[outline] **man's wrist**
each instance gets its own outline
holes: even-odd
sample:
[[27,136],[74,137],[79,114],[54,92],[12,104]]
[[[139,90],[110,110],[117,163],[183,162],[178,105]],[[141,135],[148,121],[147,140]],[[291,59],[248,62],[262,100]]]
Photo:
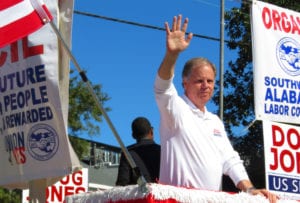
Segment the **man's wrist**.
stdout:
[[252,187],[247,188],[245,192],[249,194],[252,194],[253,190],[257,190],[256,189],[253,185]]

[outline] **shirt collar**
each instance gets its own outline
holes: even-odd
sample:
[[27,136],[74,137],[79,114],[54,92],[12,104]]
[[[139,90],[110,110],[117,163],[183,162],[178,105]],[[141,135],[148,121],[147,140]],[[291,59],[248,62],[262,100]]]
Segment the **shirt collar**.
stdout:
[[199,116],[199,117],[203,118],[207,118],[208,116],[208,112],[206,106],[204,106],[205,111],[203,112],[193,104],[191,100],[184,94],[182,97],[183,99],[188,105],[192,111],[193,112]]
[[154,143],[154,140],[152,139],[144,138],[137,141],[138,144],[145,144],[148,143],[146,144],[150,143]]

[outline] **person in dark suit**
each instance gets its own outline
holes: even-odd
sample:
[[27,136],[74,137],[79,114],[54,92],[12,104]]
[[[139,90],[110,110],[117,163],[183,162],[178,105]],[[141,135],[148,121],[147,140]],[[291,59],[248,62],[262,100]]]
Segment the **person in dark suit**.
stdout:
[[[148,119],[144,117],[138,117],[134,119],[131,126],[132,130],[132,136],[136,141],[136,143],[129,146],[127,148],[134,161],[140,172],[148,183],[158,182],[159,173],[160,167],[160,145],[154,142],[154,137],[153,128]],[[116,182],[116,186],[124,186],[128,185],[137,184],[137,181],[140,176],[132,169],[125,156],[123,152],[121,155],[119,168],[118,169],[118,174]]]

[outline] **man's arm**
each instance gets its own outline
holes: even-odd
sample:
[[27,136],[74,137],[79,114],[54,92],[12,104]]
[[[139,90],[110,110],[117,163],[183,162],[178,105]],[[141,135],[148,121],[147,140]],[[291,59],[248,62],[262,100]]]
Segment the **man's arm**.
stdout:
[[237,188],[241,190],[242,191],[246,192],[253,195],[262,195],[266,197],[270,202],[271,203],[276,203],[278,198],[278,196],[265,189],[256,189],[253,185],[249,180],[242,180],[237,184]]

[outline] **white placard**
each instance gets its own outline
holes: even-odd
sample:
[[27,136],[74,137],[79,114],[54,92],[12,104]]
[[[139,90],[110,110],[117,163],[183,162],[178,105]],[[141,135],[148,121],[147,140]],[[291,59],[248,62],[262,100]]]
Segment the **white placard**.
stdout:
[[252,25],[253,59],[254,77],[255,111],[256,119],[261,120],[270,120],[279,122],[294,123],[300,123],[300,47],[300,14],[294,11],[286,9],[266,3],[258,1],[253,1],[252,10]]

